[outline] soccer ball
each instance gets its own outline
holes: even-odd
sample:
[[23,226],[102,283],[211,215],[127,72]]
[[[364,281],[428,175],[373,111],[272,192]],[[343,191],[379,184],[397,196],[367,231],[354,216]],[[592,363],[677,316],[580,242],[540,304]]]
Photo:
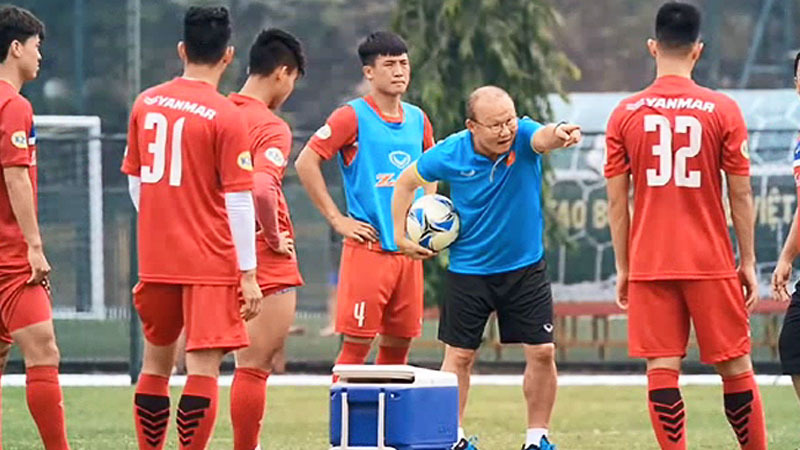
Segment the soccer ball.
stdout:
[[408,237],[420,245],[434,251],[440,251],[446,248],[456,240],[460,227],[460,221],[453,204],[449,198],[438,194],[423,195],[413,203],[409,211],[406,224]]

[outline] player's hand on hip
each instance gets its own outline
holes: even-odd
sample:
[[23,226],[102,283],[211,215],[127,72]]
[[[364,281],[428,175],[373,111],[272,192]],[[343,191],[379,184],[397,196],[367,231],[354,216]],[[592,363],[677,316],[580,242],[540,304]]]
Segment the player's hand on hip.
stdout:
[[627,274],[623,274],[617,273],[616,292],[616,298],[615,302],[621,309],[626,310],[628,309],[629,300],[628,297],[628,288],[629,280]]
[[284,231],[279,234],[279,241],[278,248],[274,250],[278,253],[288,256],[295,256],[295,248],[294,241],[291,237],[289,231]]
[[378,242],[378,233],[376,229],[369,224],[346,216],[340,216],[332,221],[332,225],[336,231],[344,237],[353,239],[361,243],[370,242]]
[[240,284],[244,302],[240,309],[240,313],[242,318],[247,321],[257,316],[261,309],[262,293],[257,281],[255,268],[253,269],[242,273]]
[[740,265],[737,270],[738,276],[743,286],[745,297],[745,305],[748,311],[752,311],[758,302],[758,283],[754,264]]
[[789,302],[791,299],[791,295],[789,294],[787,286],[790,280],[792,272],[792,263],[784,260],[780,259],[777,264],[773,273],[771,281],[771,292],[774,300],[784,302]]
[[554,133],[559,142],[561,147],[569,147],[578,143],[579,143],[582,137],[580,125],[575,124],[563,123],[556,126]]
[[406,237],[401,237],[400,239],[396,239],[396,245],[401,253],[413,259],[424,260],[434,257],[437,253],[414,242]]
[[47,276],[49,275],[51,268],[44,254],[42,247],[36,247],[28,246],[28,261],[31,268],[31,276],[26,283],[34,285],[43,283]]

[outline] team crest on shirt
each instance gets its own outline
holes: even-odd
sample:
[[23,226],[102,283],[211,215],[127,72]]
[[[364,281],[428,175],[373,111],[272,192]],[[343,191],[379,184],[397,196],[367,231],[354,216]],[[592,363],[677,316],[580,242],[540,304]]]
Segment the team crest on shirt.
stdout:
[[244,151],[237,156],[237,163],[239,167],[243,169],[248,171],[252,171],[253,169],[252,159],[251,155],[249,151]]
[[332,135],[332,130],[330,126],[327,123],[321,127],[315,132],[315,136],[323,140],[329,139]]
[[747,140],[746,139],[742,142],[740,150],[743,157],[749,160],[750,158],[749,145]]
[[28,139],[27,135],[25,131],[16,131],[11,136],[11,141],[12,145],[18,148],[23,149],[28,149]]
[[400,169],[403,169],[409,165],[411,161],[411,157],[408,153],[401,151],[394,151],[389,154],[389,159],[392,164]]
[[284,167],[287,163],[286,159],[285,159],[283,154],[279,148],[271,147],[266,150],[264,154],[267,160],[279,167]]

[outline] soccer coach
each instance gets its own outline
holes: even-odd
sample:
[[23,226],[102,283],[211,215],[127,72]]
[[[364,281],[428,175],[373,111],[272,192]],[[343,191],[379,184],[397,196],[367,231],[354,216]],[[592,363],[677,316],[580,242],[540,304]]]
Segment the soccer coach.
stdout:
[[[392,211],[397,249],[410,257],[423,259],[433,256],[432,252],[411,241],[406,234],[406,215],[412,203],[416,189],[427,183],[440,180],[449,183],[453,202],[461,220],[460,235],[450,248],[445,295],[441,307],[438,337],[446,346],[442,370],[456,373],[459,386],[459,419],[462,424],[470,382],[470,374],[488,317],[494,310],[498,314],[501,343],[522,343],[526,360],[523,388],[527,405],[528,429],[524,449],[550,449],[547,430],[556,396],[557,379],[553,338],[553,314],[552,295],[544,260],[542,194],[542,155],[552,150],[572,146],[581,140],[580,126],[566,123],[542,125],[528,118],[518,118],[513,100],[505,90],[494,86],[483,86],[472,92],[467,103],[466,129],[450,136],[426,152],[398,178],[393,196]],[[459,427],[459,440],[468,449],[463,429]]]

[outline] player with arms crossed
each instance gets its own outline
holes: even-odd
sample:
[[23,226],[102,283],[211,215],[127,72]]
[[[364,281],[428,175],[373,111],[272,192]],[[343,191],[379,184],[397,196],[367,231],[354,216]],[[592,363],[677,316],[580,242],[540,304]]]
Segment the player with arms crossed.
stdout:
[[[800,251],[800,242],[798,242],[798,213],[796,209],[794,219],[779,259],[772,277],[772,295],[777,301],[790,302],[784,318],[779,340],[779,351],[783,374],[791,376],[798,399],[800,399],[800,282],[796,283],[794,293],[790,296],[787,287],[792,275],[793,263]],[[794,161],[793,166],[794,176],[798,191],[798,198],[800,198],[800,138],[799,136],[793,154]],[[800,93],[800,74],[798,70],[800,63],[800,52],[798,52],[794,60],[795,87],[797,92]]]
[[294,248],[294,233],[287,203],[281,187],[291,151],[292,134],[288,124],[274,113],[291,96],[296,80],[305,72],[305,59],[301,45],[295,37],[281,30],[271,29],[260,33],[250,50],[247,80],[239,92],[228,96],[244,114],[250,134],[250,149],[254,166],[254,184],[253,193],[259,229],[257,235],[257,278],[264,299],[260,313],[246,324],[251,345],[236,352],[236,367],[231,392],[231,418],[234,434],[234,450],[251,450],[259,448],[259,436],[266,403],[266,382],[272,368],[271,363],[276,352],[282,348],[294,318],[296,299],[295,287],[303,285]]
[[[423,299],[422,263],[397,252],[391,223],[391,198],[397,176],[434,143],[432,127],[425,113],[417,107],[401,101],[410,81],[410,67],[407,46],[398,35],[388,32],[376,32],[367,37],[358,48],[364,75],[371,87],[366,97],[353,100],[333,112],[327,121],[308,142],[296,161],[298,176],[315,204],[336,231],[344,236],[338,291],[336,330],[345,336],[336,364],[363,364],[376,334],[382,335],[376,362],[380,364],[406,364],[411,340],[421,334]],[[329,194],[321,170],[321,163],[338,155],[347,201],[347,217],[341,213]],[[435,192],[435,183],[425,186],[426,193]]]
[[[406,235],[406,218],[416,190],[426,183],[441,180],[450,183],[452,200],[461,220],[460,234],[451,247],[448,271],[446,277],[447,289],[441,307],[438,337],[446,345],[442,370],[456,373],[459,386],[459,423],[463,423],[467,403],[471,372],[488,318],[493,311],[497,313],[502,343],[522,343],[526,362],[523,387],[527,408],[528,427],[523,450],[554,450],[547,435],[556,395],[557,379],[553,338],[553,304],[544,255],[541,183],[541,154],[577,143],[581,137],[579,126],[565,123],[542,125],[528,118],[518,118],[514,103],[508,93],[496,86],[484,86],[474,91],[468,99],[466,129],[443,140],[402,173],[397,183],[392,206],[395,237],[398,247],[412,258],[432,257],[432,252],[411,241]],[[474,445],[467,440],[463,428],[458,428],[459,439],[454,450],[475,450]]]
[[36,78],[41,62],[40,45],[45,33],[43,23],[27,10],[13,6],[2,6],[0,10],[0,114],[0,235],[0,340],[0,376],[4,370],[12,343],[18,344],[25,362],[27,404],[38,428],[45,450],[68,449],[62,395],[58,377],[59,353],[56,343],[47,280],[50,267],[44,254],[37,216],[37,175],[35,134],[31,104],[19,93],[23,84]]
[[[255,215],[252,194],[252,162],[244,119],[233,103],[217,92],[217,86],[235,51],[227,45],[232,31],[227,9],[220,7],[191,7],[184,17],[184,38],[177,50],[185,66],[182,76],[144,91],[133,104],[128,131],[128,149],[121,170],[129,176],[132,200],[138,206],[139,282],[134,289],[134,303],[141,317],[145,339],[143,365],[134,400],[135,426],[140,449],[163,449],[169,415],[168,382],[176,352],[176,342],[184,326],[186,331],[186,361],[188,376],[177,410],[179,449],[205,449],[212,434],[216,416],[219,367],[224,353],[249,345],[245,321],[257,315],[262,295],[256,280]],[[242,305],[237,290],[240,286],[245,301]]]
[[[731,98],[695,84],[690,77],[703,48],[699,35],[701,17],[699,11],[690,4],[669,1],[658,10],[655,27],[656,39],[647,41],[649,50],[656,61],[657,77],[653,85],[621,102],[608,120],[605,172],[609,202],[610,225],[617,267],[617,303],[628,310],[629,354],[647,360],[648,407],[654,433],[662,449],[686,449],[686,414],[678,383],[681,361],[686,354],[690,322],[694,323],[702,363],[713,364],[723,381],[725,412],[742,449],[767,449],[764,413],[750,358],[751,345],[748,312],[757,303],[754,245],[754,213],[749,173],[747,129],[738,105]],[[736,267],[722,201],[722,171],[726,172],[731,212],[739,249],[740,265]],[[633,182],[633,220],[629,212],[629,183]]]

